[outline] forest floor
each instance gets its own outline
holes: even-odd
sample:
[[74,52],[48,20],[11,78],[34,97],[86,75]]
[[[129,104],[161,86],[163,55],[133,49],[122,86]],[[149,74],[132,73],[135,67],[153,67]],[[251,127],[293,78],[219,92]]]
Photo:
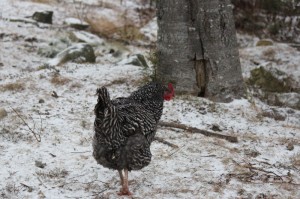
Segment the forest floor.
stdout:
[[[112,97],[127,96],[141,84],[148,73],[145,68],[127,63],[130,57],[138,53],[147,54],[149,48],[127,45],[125,54],[118,59],[112,56],[109,48],[97,54],[96,63],[91,64],[70,62],[54,68],[43,67],[49,59],[38,54],[38,49],[74,29],[65,27],[62,23],[64,18],[76,15],[71,4],[44,3],[16,0],[1,0],[0,5],[0,159],[1,164],[0,179],[0,198],[120,198],[117,194],[120,187],[118,172],[98,166],[92,155],[93,120],[93,109],[96,102],[95,90],[101,86],[107,86]],[[160,127],[157,132],[157,136],[179,147],[172,147],[154,140],[151,148],[153,157],[149,166],[139,171],[134,171],[129,174],[129,186],[133,194],[130,198],[264,198],[272,199],[277,198],[300,198],[300,111],[285,107],[269,106],[250,94],[248,99],[241,99],[228,103],[215,103],[206,99],[188,96],[177,96],[171,101],[165,102],[162,121],[178,123],[223,134],[238,137],[238,143],[232,143],[225,140],[177,129]],[[244,77],[249,76],[250,69],[266,64],[270,64],[300,79],[300,52],[286,44],[275,43],[271,46],[255,47],[257,39],[244,35],[238,35],[248,45],[240,49],[242,68]],[[40,10],[55,10],[53,25],[29,23],[9,19],[24,18]],[[155,38],[156,26],[152,24],[145,33]],[[109,8],[123,9],[117,2]],[[137,4],[132,0],[126,1],[128,7]],[[108,10],[101,10],[109,16],[112,11]],[[270,56],[266,51],[273,51]]]

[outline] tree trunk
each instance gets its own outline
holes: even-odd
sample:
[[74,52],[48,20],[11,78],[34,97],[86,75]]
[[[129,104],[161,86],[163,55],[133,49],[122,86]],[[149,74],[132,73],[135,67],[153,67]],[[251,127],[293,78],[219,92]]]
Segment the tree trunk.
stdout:
[[232,6],[229,0],[158,0],[157,5],[158,10],[157,14],[158,26],[158,37],[157,52],[158,60],[157,75],[160,80],[173,82],[176,86],[176,91],[180,93],[185,93],[205,97],[215,101],[224,102],[228,102],[235,98],[239,98],[243,96],[244,90],[238,51],[234,24],[232,12]]

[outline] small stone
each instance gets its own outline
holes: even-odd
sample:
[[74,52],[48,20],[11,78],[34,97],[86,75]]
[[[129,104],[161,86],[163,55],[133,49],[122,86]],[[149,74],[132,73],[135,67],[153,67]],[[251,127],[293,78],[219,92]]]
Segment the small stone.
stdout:
[[262,154],[259,152],[260,151],[249,149],[245,149],[244,151],[245,155],[252,157],[254,157],[254,158]]
[[0,119],[2,119],[7,116],[7,112],[4,108],[0,108]]
[[35,20],[39,22],[45,23],[52,24],[52,21],[53,11],[44,11],[42,12],[35,12],[32,17]]
[[45,100],[43,99],[39,99],[39,103],[45,103]]
[[109,54],[111,54],[115,53],[115,50],[114,49],[110,49],[109,52]]
[[36,37],[27,37],[27,39],[26,37],[24,41],[29,42],[37,42],[38,41]]
[[58,98],[58,96],[56,92],[54,91],[52,91],[51,96],[57,98]]
[[211,128],[213,131],[222,131],[219,125],[217,124],[213,124]]
[[294,149],[294,145],[292,143],[288,143],[287,148],[286,146],[287,150],[292,151]]
[[35,160],[37,161],[35,161],[35,166],[40,168],[44,168],[47,164],[40,161]]

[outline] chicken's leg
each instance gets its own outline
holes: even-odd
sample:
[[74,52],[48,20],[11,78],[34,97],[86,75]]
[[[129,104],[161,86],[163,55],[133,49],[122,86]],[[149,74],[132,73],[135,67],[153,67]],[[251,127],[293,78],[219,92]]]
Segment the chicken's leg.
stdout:
[[122,188],[124,183],[124,178],[122,172],[122,170],[118,170],[121,182]]
[[119,174],[121,179],[122,187],[119,193],[117,194],[120,195],[131,195],[133,194],[129,191],[128,184],[128,170],[126,169],[124,169],[124,175],[126,176],[123,176],[123,172],[120,170],[119,169]]

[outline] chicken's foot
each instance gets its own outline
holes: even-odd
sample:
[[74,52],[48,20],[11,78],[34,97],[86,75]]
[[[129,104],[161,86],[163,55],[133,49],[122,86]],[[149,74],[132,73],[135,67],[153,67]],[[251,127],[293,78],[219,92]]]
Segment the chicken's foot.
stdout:
[[[128,170],[126,169],[122,170],[118,170],[120,176],[122,187],[119,193],[117,194],[120,195],[131,195],[133,194],[129,191],[128,182]],[[123,176],[123,172],[124,170],[124,174]]]

